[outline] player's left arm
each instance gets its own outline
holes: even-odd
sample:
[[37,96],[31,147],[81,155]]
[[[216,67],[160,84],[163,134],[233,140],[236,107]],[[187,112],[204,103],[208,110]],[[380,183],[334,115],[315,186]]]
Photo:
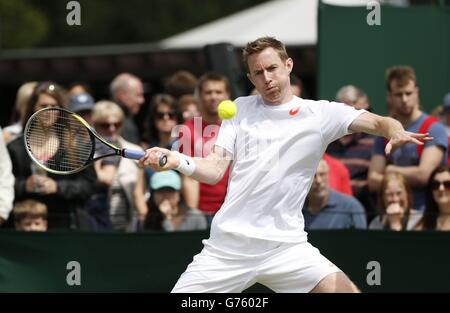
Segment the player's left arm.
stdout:
[[399,167],[392,165],[388,165],[386,169],[386,173],[393,172],[397,172],[402,174],[407,180],[409,184],[413,186],[422,187],[426,185],[433,170],[439,166],[445,159],[445,152],[448,147],[448,137],[444,127],[441,123],[433,123],[427,130],[433,138],[432,142],[427,142],[420,156],[420,159],[417,165],[413,166]]
[[394,149],[406,143],[414,143],[418,145],[424,145],[423,141],[427,141],[433,139],[427,135],[429,134],[420,134],[406,131],[400,122],[392,118],[380,116],[370,112],[364,112],[354,119],[348,129],[353,132],[362,132],[386,138],[389,140],[385,148],[385,153],[388,155]]

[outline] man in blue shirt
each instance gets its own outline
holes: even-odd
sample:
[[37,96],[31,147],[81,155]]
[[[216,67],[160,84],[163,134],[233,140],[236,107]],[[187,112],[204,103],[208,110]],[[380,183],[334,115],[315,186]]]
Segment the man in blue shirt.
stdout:
[[303,212],[305,223],[305,229],[343,229],[354,228],[363,229],[367,228],[367,221],[364,209],[358,200],[353,197],[333,191],[329,188],[328,179],[328,173],[329,169],[327,163],[322,159],[319,164],[311,187],[307,198],[307,202],[304,207]]
[[444,165],[447,159],[448,139],[444,126],[420,110],[419,99],[419,90],[416,84],[416,78],[414,70],[408,66],[399,66],[390,68],[386,72],[387,99],[389,107],[389,114],[400,122],[408,132],[428,133],[433,140],[425,142],[425,145],[418,149],[415,145],[407,144],[393,151],[388,158],[384,153],[385,142],[383,138],[379,137],[375,140],[372,159],[369,169],[369,189],[377,193],[385,173],[396,172],[402,174],[405,178],[408,184],[412,187],[414,200],[414,208],[423,211],[425,207],[425,187],[433,170],[440,165]]

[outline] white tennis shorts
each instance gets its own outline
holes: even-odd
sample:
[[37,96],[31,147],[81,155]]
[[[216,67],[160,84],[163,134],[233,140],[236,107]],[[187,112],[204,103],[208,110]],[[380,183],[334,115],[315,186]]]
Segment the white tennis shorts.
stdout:
[[332,273],[342,271],[321,254],[318,249],[307,242],[299,243],[277,243],[262,253],[247,255],[227,251],[214,247],[205,240],[203,250],[194,257],[193,261],[179,279],[171,292],[176,293],[234,293],[241,292],[256,283],[262,284],[276,292],[285,293],[303,293],[310,292],[323,278]]

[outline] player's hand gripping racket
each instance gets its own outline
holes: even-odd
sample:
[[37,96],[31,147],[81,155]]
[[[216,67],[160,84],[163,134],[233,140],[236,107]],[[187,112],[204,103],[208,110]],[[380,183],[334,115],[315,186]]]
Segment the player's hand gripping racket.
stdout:
[[[45,108],[34,113],[28,120],[24,130],[24,141],[26,149],[32,160],[47,171],[56,174],[70,174],[78,172],[82,170],[97,160],[109,156],[118,155],[127,158],[138,160],[145,155],[145,151],[118,148],[104,139],[80,116],[67,110],[60,108]],[[96,147],[96,138],[102,144],[110,148],[111,152],[101,155],[95,155]],[[167,162],[167,155],[161,155],[159,160],[159,164],[162,168]]]

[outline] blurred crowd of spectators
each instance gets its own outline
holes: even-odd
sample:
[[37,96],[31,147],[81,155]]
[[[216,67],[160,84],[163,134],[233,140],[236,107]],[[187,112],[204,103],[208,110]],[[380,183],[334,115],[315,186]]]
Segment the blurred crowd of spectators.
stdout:
[[[23,130],[28,118],[35,112],[46,107],[61,107],[81,115],[103,137],[121,148],[141,149],[158,146],[177,150],[188,155],[206,157],[214,144],[221,122],[217,114],[217,106],[223,100],[230,99],[230,84],[226,77],[216,73],[206,73],[198,78],[186,71],[178,71],[165,82],[165,91],[145,100],[142,80],[131,73],[120,73],[110,82],[110,98],[95,101],[88,85],[76,82],[66,88],[53,81],[27,82],[18,88],[14,116],[11,124],[3,129],[0,138],[0,227],[26,231],[45,231],[49,229],[73,229],[83,231],[122,231],[126,232],[203,230],[208,228],[225,198],[229,172],[215,186],[200,183],[175,171],[157,172],[139,167],[136,161],[115,156],[100,159],[91,166],[76,174],[60,176],[43,171],[31,161],[24,147]],[[448,164],[448,145],[450,133],[450,93],[445,96],[442,103],[429,115],[421,110],[418,87],[414,70],[407,66],[396,66],[386,70],[386,100],[389,116],[400,121],[407,131],[429,133],[433,139],[420,146],[408,144],[385,156],[386,139],[358,133],[348,135],[330,144],[319,165],[303,209],[306,229],[342,229],[346,228],[402,230],[450,230],[450,168]],[[364,91],[351,84],[338,89],[335,101],[361,109],[371,111],[369,98]],[[303,87],[301,80],[294,76],[291,79],[292,92],[302,98]],[[96,146],[96,154],[104,154],[108,148],[100,143]],[[139,123],[136,117],[146,105],[146,117]],[[258,96],[255,90],[251,95]]]

